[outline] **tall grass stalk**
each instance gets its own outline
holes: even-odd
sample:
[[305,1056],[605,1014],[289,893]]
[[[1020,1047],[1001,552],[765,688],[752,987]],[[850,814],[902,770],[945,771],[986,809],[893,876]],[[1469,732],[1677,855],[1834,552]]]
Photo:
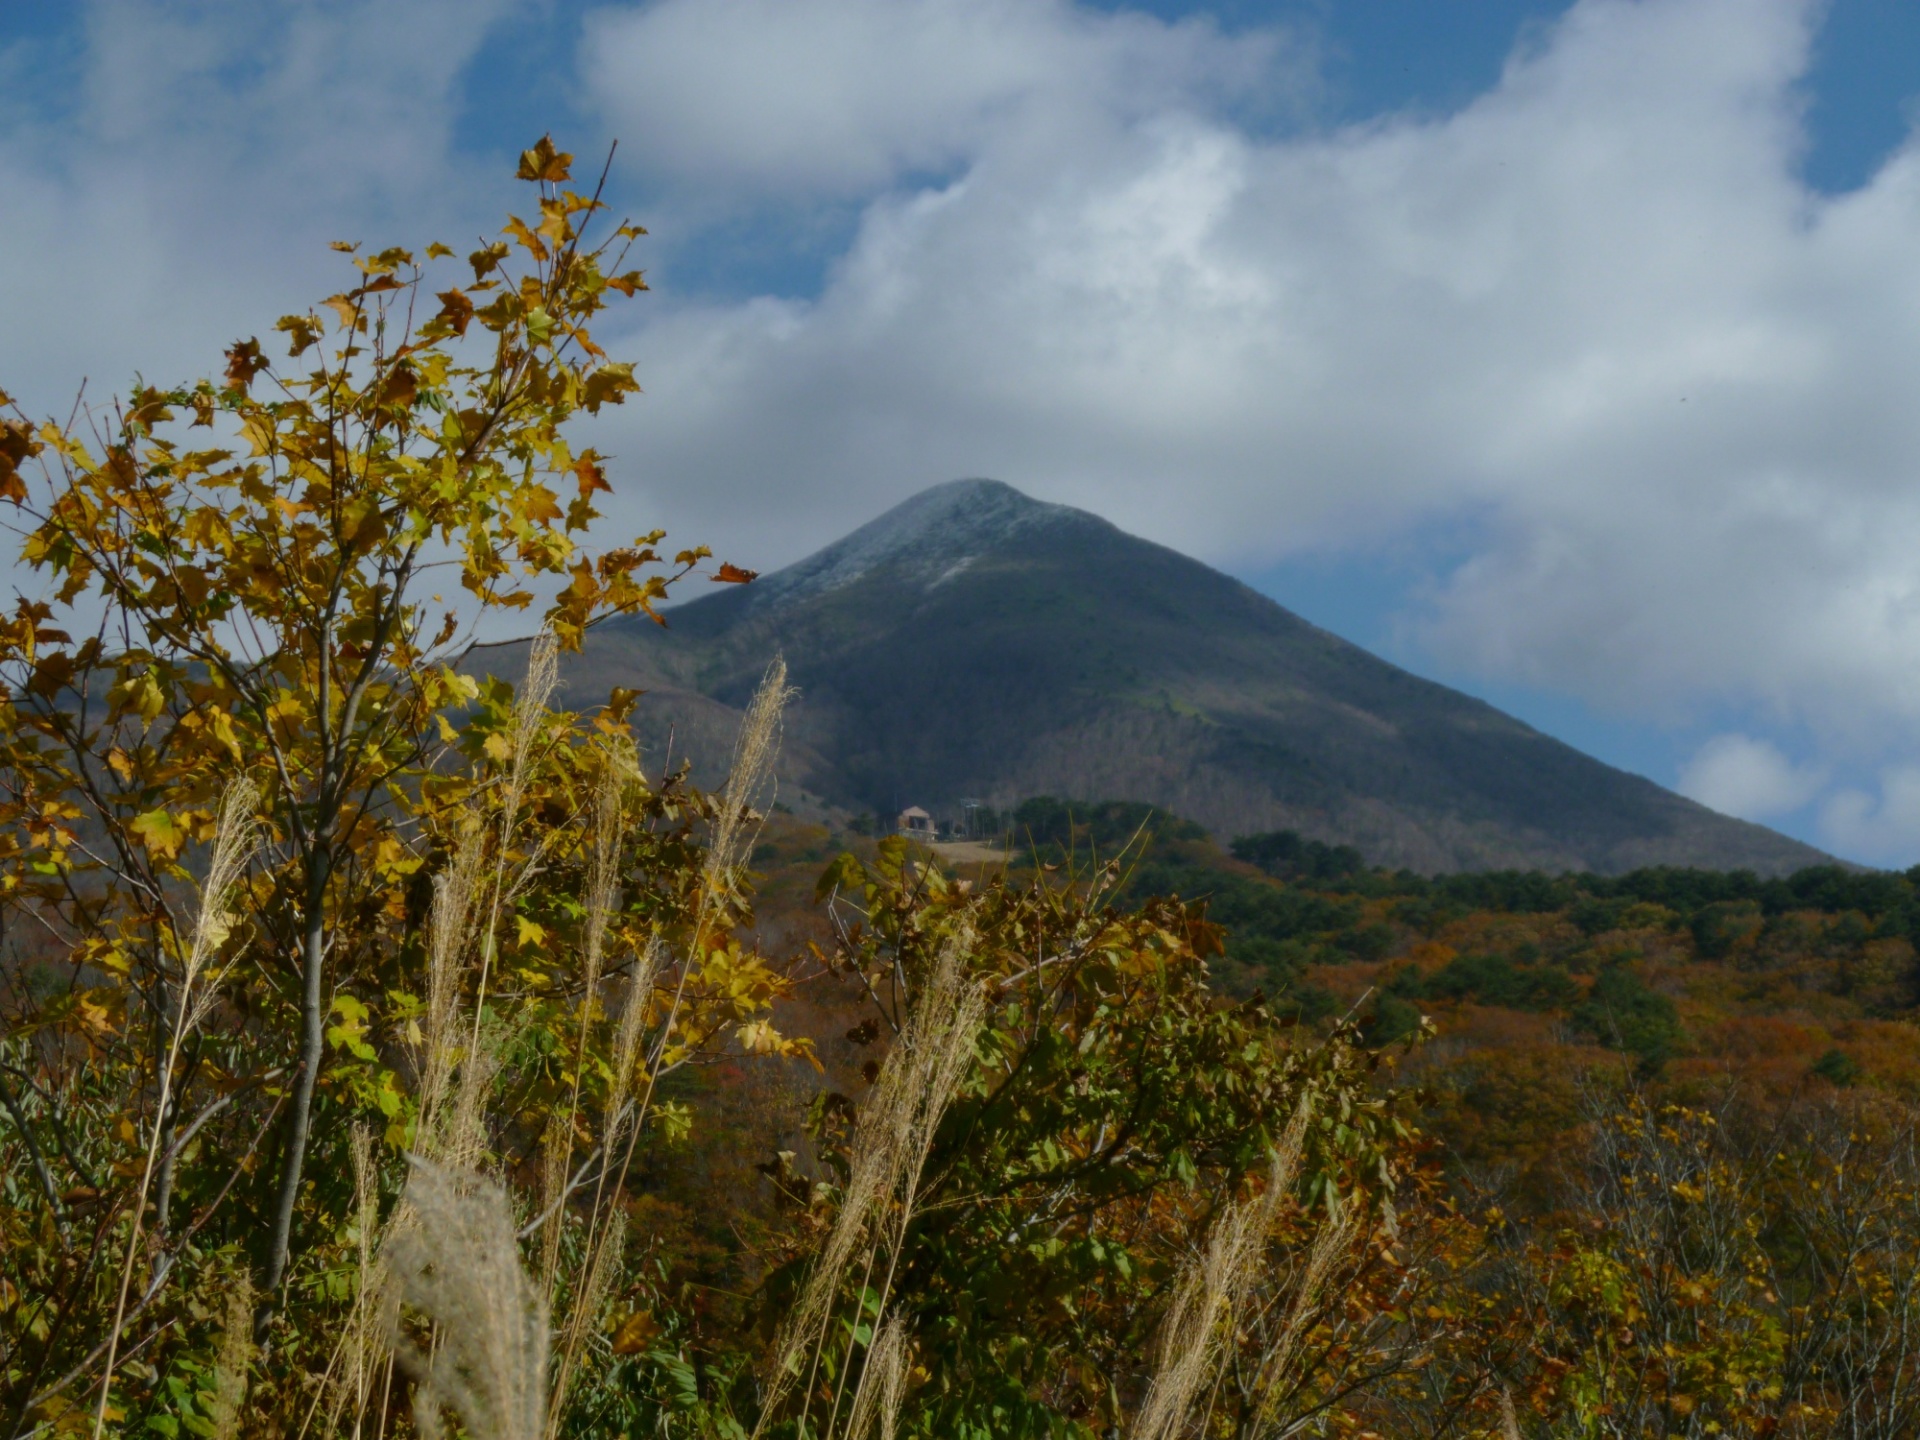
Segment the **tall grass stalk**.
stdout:
[[[829,1330],[833,1306],[865,1236],[869,1274],[881,1250],[889,1256],[875,1324],[881,1324],[913,1212],[920,1175],[941,1118],[964,1077],[985,1005],[985,993],[967,971],[973,935],[963,926],[944,945],[883,1065],[856,1123],[846,1189],[836,1220],[781,1336],[755,1436],[765,1431],[807,1359],[807,1376],[803,1383],[803,1423]],[[869,1348],[853,1396],[853,1413],[861,1412],[873,1377]],[[826,1433],[831,1434],[841,1399],[837,1390]]]
[[548,714],[547,706],[558,679],[558,641],[551,628],[543,628],[530,642],[527,674],[516,696],[509,729],[510,756],[501,808],[490,899],[486,912],[486,927],[481,937],[481,961],[474,1005],[472,1044],[477,1050],[480,1042],[480,1028],[492,963],[496,953],[499,912],[508,895],[507,864],[517,830],[537,742]]
[[625,1099],[607,1136],[609,1145],[614,1144],[626,1118],[630,1118],[640,1091],[639,1076],[642,1043],[656,985],[669,957],[665,941],[658,934],[650,936],[637,960],[628,985],[628,996],[614,1040],[612,1069],[615,1077],[615,1093]]
[[233,920],[227,901],[258,847],[260,831],[253,814],[260,795],[244,777],[231,783],[222,798],[208,870],[201,887],[200,903],[183,963],[168,1044],[158,1078],[158,1096],[122,1265],[115,1311],[109,1333],[92,1436],[98,1440],[104,1428],[136,1254],[140,1249],[148,1198],[173,1102],[173,1075],[184,1039],[208,1014],[219,977],[205,974],[230,933]]
[[485,832],[477,816],[467,815],[447,868],[435,879],[427,935],[427,991],[424,1029],[416,1063],[419,1087],[417,1135],[428,1136],[435,1130],[459,1051],[461,962],[472,939],[471,926],[483,859]]
[[[474,945],[475,904],[483,871],[486,831],[477,815],[466,815],[448,867],[436,878],[426,934],[427,978],[426,1022],[414,1057],[419,1087],[412,1152],[429,1161],[468,1169],[477,1165],[485,1152],[485,1102],[497,1066],[490,1048],[465,1046],[460,991],[461,964]],[[394,1235],[417,1221],[404,1194],[382,1229],[377,1222],[378,1190],[369,1154],[355,1150],[356,1211],[362,1219],[359,1286],[323,1378],[322,1395],[330,1394],[329,1425],[338,1421],[343,1411],[353,1415],[356,1434],[363,1424],[373,1370],[390,1373],[389,1326],[379,1318],[392,1301],[386,1251]],[[317,1395],[299,1431],[303,1440],[322,1400]]]
[[[556,1436],[580,1354],[624,1235],[625,1216],[620,1197],[660,1078],[669,1065],[673,1036],[689,978],[717,918],[730,914],[739,897],[741,867],[760,817],[754,802],[770,785],[780,744],[782,715],[791,696],[784,659],[775,657],[749,703],[738,735],[729,776],[712,829],[690,934],[675,989],[658,1020],[644,1087],[634,1096],[623,1121],[616,1118],[603,1142],[609,1164],[616,1148],[621,1161],[609,1184],[608,1163],[601,1164],[567,1321],[563,1328],[545,1433]],[[624,1080],[631,1073],[656,976],[667,955],[663,944],[650,944],[633,982],[615,1053],[616,1074]]]
[[[427,1022],[415,1057],[421,1084],[414,1129],[413,1158],[454,1171],[477,1170],[486,1154],[486,1104],[499,1061],[483,1033],[477,1046],[465,1046],[459,991],[459,964],[473,944],[474,899],[482,866],[483,831],[477,824],[464,829],[450,865],[436,880],[426,939],[428,966]],[[356,1213],[360,1218],[359,1285],[314,1401],[300,1427],[299,1440],[304,1439],[325,1396],[330,1426],[351,1412],[356,1435],[363,1425],[374,1372],[391,1375],[390,1322],[382,1318],[395,1302],[388,1254],[403,1233],[422,1222],[413,1207],[414,1186],[409,1185],[382,1228],[378,1220],[378,1188],[368,1140],[364,1154],[356,1145],[367,1138],[357,1128],[349,1140],[356,1185]]]
[[[641,1104],[637,1070],[652,993],[667,959],[666,945],[657,936],[651,937],[637,959],[613,1047],[614,1090],[609,1098],[610,1113],[600,1143],[600,1158],[588,1215],[588,1237],[571,1286],[573,1298],[561,1328],[562,1344],[548,1416],[548,1433],[556,1435],[580,1351],[624,1244],[625,1213],[618,1202],[641,1117]],[[563,1194],[535,1224],[546,1224],[550,1241],[561,1231],[559,1212],[566,1198]],[[614,1153],[624,1155],[618,1183],[609,1183]],[[547,1292],[550,1306],[556,1302],[556,1280],[548,1279]]]
[[[912,1076],[901,1092],[902,1105],[892,1119],[906,1161],[888,1243],[888,1268],[879,1293],[875,1321],[876,1327],[885,1316],[915,1210],[920,1182],[941,1119],[964,1079],[974,1054],[974,1042],[986,1014],[986,990],[970,976],[968,963],[974,944],[973,930],[964,925],[946,942],[916,1017],[924,1021],[913,1036]],[[873,1349],[863,1357],[854,1399],[855,1414],[860,1411],[875,1380]]]
[[[395,1355],[416,1381],[415,1425],[426,1440],[439,1440],[444,1409],[455,1411],[469,1440],[539,1440],[546,1403],[547,1312],[540,1293],[523,1270],[507,1198],[502,1188],[474,1173],[465,1174],[416,1158],[404,1197],[410,1220],[390,1233],[383,1255],[394,1287],[386,1318]],[[432,1324],[435,1342],[431,1353],[421,1350],[404,1331],[404,1312],[408,1307]]]
[[[522,1275],[511,1223],[485,1213],[500,1191],[478,1177],[486,1159],[488,1107],[500,1046],[487,1038],[482,1008],[498,914],[515,889],[505,856],[514,842],[544,708],[554,685],[551,641],[536,642],[510,731],[513,749],[496,825],[469,816],[446,870],[437,878],[429,924],[426,1021],[416,1057],[420,1094],[411,1178],[371,1259],[363,1254],[360,1292],[333,1363],[344,1366],[337,1389],[358,1417],[367,1413],[377,1372],[393,1356],[423,1380],[419,1426],[430,1435],[443,1405],[459,1411],[474,1437],[556,1435],[579,1356],[624,1250],[627,1214],[619,1198],[660,1077],[674,1062],[671,1045],[693,953],[664,1007],[654,1003],[661,973],[672,958],[663,937],[653,936],[634,960],[611,1050],[614,1076],[581,1258],[570,1276],[561,1275],[561,1223],[580,1099],[577,1080],[562,1127],[548,1145],[545,1209],[525,1233],[544,1227],[537,1284]],[[738,872],[758,820],[753,804],[770,778],[787,691],[784,664],[774,663],[749,707],[701,876],[690,952],[707,943],[707,933],[738,898]],[[619,893],[626,788],[640,773],[635,755],[609,746],[590,808],[582,959],[584,988],[578,1045],[584,1054],[607,967],[606,943]],[[529,1411],[518,1379],[509,1398],[493,1394],[475,1379],[482,1356],[510,1341],[520,1347],[508,1368],[525,1375],[525,1347],[508,1321],[482,1304],[471,1275],[462,1280],[458,1251],[465,1246],[498,1247],[500,1224],[506,1227],[518,1290],[508,1287],[507,1312],[527,1301],[542,1315],[539,1408]],[[403,1302],[431,1320],[435,1337],[431,1356],[398,1340],[393,1318]],[[463,961],[477,950],[480,962],[471,1018],[463,1014],[460,979]],[[477,1270],[505,1285],[498,1255],[477,1261]],[[549,1354],[545,1317],[559,1311],[563,1292],[567,1301]],[[474,1406],[494,1419],[474,1419]]]
[[[585,902],[586,918],[583,946],[583,993],[567,1119],[548,1136],[547,1162],[542,1211],[565,1204],[588,1043],[596,1011],[606,938],[619,895],[619,862],[624,834],[624,791],[638,768],[631,745],[603,745],[600,771],[596,779],[591,816]],[[542,1286],[551,1299],[556,1286],[563,1226],[556,1220],[546,1226],[543,1245]],[[624,1105],[624,1077],[616,1082],[613,1111]]]
[[1350,1212],[1342,1211],[1325,1219],[1316,1233],[1291,1296],[1281,1329],[1260,1360],[1254,1385],[1258,1401],[1254,1435],[1282,1433],[1280,1407],[1294,1388],[1292,1366],[1333,1266],[1346,1253],[1356,1227]]
[[[459,1171],[478,1169],[485,1153],[485,1101],[498,1065],[484,1041],[485,999],[497,943],[499,914],[514,892],[506,874],[549,704],[558,676],[558,643],[551,630],[543,628],[530,642],[527,672],[516,694],[508,728],[510,752],[493,845],[493,863],[486,902],[479,904],[487,833],[477,814],[464,815],[450,868],[436,881],[429,942],[428,1019],[415,1149],[419,1154]],[[453,1043],[459,1024],[459,977],[462,959],[477,944],[481,959],[464,1053]],[[459,1078],[451,1093],[452,1113],[441,1116],[456,1069]]]
[[353,1434],[358,1440],[371,1393],[374,1374],[387,1358],[384,1336],[372,1322],[375,1307],[372,1300],[381,1284],[376,1244],[379,1221],[378,1188],[370,1136],[364,1127],[356,1125],[349,1134],[349,1151],[354,1174],[357,1280],[354,1305],[348,1320],[347,1341],[349,1356],[345,1400],[354,1419]]
[[1259,1276],[1278,1212],[1297,1176],[1309,1113],[1308,1102],[1303,1099],[1271,1154],[1263,1188],[1254,1194],[1225,1204],[1210,1227],[1203,1252],[1182,1272],[1166,1317],[1153,1379],[1132,1431],[1132,1440],[1172,1440],[1187,1428],[1196,1400],[1217,1368],[1234,1331],[1238,1312]]
[[754,803],[760,792],[772,782],[774,763],[780,747],[784,709],[794,693],[786,684],[788,671],[783,658],[775,656],[747,708],[738,736],[728,780],[712,832],[704,869],[704,885],[696,918],[696,940],[716,903],[729,906],[739,898],[741,861],[758,827],[759,814]]
[[874,1382],[858,1391],[846,1433],[846,1440],[865,1440],[872,1434],[879,1440],[893,1440],[904,1390],[907,1370],[906,1342],[902,1320],[896,1315],[878,1327],[866,1361],[865,1372]]
[[243,1269],[233,1278],[227,1298],[220,1344],[213,1376],[213,1402],[209,1417],[212,1432],[211,1440],[237,1440],[253,1350],[252,1336],[254,1296],[250,1278]]
[[1518,1421],[1511,1388],[1503,1385],[1500,1392],[1499,1413],[1499,1440],[1524,1440]]
[[543,1291],[548,1294],[550,1303],[554,1300],[565,1228],[559,1215],[570,1192],[570,1166],[575,1139],[572,1128],[550,1121],[541,1142],[540,1211],[536,1221],[521,1233],[523,1237],[536,1232],[540,1234],[540,1261],[537,1271]]

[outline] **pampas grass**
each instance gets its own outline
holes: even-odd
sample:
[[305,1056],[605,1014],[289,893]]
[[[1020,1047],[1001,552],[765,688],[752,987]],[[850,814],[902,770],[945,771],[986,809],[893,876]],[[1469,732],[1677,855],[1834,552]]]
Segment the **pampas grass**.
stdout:
[[[775,658],[750,701],[737,738],[731,771],[712,829],[688,945],[674,992],[658,1021],[657,1036],[644,1088],[616,1107],[602,1140],[604,1155],[567,1319],[562,1329],[555,1382],[547,1417],[547,1435],[556,1435],[580,1356],[624,1243],[625,1213],[609,1213],[618,1203],[660,1077],[668,1062],[670,1044],[695,956],[706,946],[709,928],[738,903],[741,862],[750,850],[758,816],[753,803],[769,786],[780,743],[782,714],[791,696],[784,659]],[[652,993],[667,958],[666,947],[656,935],[639,958],[614,1048],[615,1086],[624,1086],[635,1071]],[[589,871],[590,896],[605,879],[608,906],[612,897],[612,872],[600,870],[603,855],[609,866],[618,849],[601,847],[599,820],[603,812],[597,803],[595,848]],[[622,1157],[609,1183],[608,1167],[616,1149]],[[589,945],[594,944],[590,902]]]
[[[182,983],[181,1008],[187,1015],[184,1029],[191,1031],[203,1021],[215,1002],[218,977],[193,992],[231,932],[235,918],[229,904],[232,892],[250,862],[260,841],[260,830],[253,813],[260,796],[252,783],[244,778],[232,783],[222,798],[208,870],[201,887],[201,903],[196,919]],[[176,1031],[175,1055],[180,1031]]]
[[[542,1199],[543,1218],[563,1207],[570,1189],[569,1176],[588,1041],[596,1012],[606,938],[619,896],[619,864],[624,828],[624,791],[639,768],[631,745],[602,745],[601,767],[594,786],[585,890],[585,921],[581,1010],[568,1111],[564,1123],[550,1128],[545,1145],[546,1162]],[[541,1273],[543,1289],[552,1297],[558,1274],[562,1225],[553,1222],[546,1226]],[[625,1077],[621,1074],[615,1083],[610,1112],[623,1108]]]
[[1203,1252],[1181,1275],[1165,1320],[1156,1371],[1133,1430],[1133,1440],[1171,1440],[1186,1428],[1196,1399],[1214,1373],[1233,1332],[1237,1313],[1257,1280],[1279,1208],[1297,1175],[1309,1109],[1303,1100],[1272,1153],[1263,1190],[1252,1196],[1226,1204],[1212,1225]]
[[[889,1256],[876,1324],[884,1317],[894,1274],[912,1216],[919,1179],[940,1120],[966,1071],[985,1006],[984,992],[967,972],[972,933],[962,928],[944,946],[884,1064],[856,1123],[845,1195],[823,1250],[786,1325],[772,1369],[756,1436],[763,1432],[796,1378],[802,1358],[811,1353],[804,1403],[810,1403],[813,1372],[817,1371],[833,1307],[864,1236],[869,1242],[866,1268],[869,1275],[882,1248]],[[873,1352],[869,1349],[853,1399],[853,1413],[861,1413],[874,1379]],[[889,1225],[883,1210],[896,1201]],[[828,1434],[838,1414],[828,1416]]]
[[709,843],[705,871],[708,886],[702,897],[700,919],[706,919],[711,897],[730,904],[738,899],[740,862],[755,832],[754,800],[772,778],[774,761],[780,748],[782,716],[793,692],[786,684],[788,670],[783,658],[774,658],[750,702],[737,737],[732,766]]
[[355,1184],[356,1257],[358,1269],[355,1305],[349,1317],[345,1338],[349,1353],[343,1400],[355,1418],[353,1433],[358,1436],[372,1390],[373,1376],[387,1357],[384,1335],[371,1322],[383,1277],[377,1263],[378,1182],[374,1167],[371,1137],[363,1126],[355,1125],[349,1135],[349,1149]]
[[536,744],[548,716],[548,704],[558,679],[558,641],[551,628],[543,628],[530,642],[527,674],[517,692],[507,731],[510,746],[491,893],[481,945],[481,963],[474,1004],[472,1047],[479,1048],[482,1015],[496,947],[499,912],[510,896],[506,870],[527,789]]
[[628,984],[628,994],[614,1042],[612,1071],[617,1094],[623,1098],[623,1110],[630,1110],[638,1099],[641,1045],[654,990],[668,957],[667,947],[661,937],[651,936],[638,957]]
[[[547,1312],[543,1299],[522,1268],[507,1198],[497,1184],[416,1158],[404,1198],[408,1219],[391,1232],[383,1254],[393,1293],[386,1318],[395,1355],[416,1381],[414,1420],[422,1436],[435,1440],[443,1434],[443,1410],[454,1410],[471,1440],[540,1440],[546,1408]],[[417,1347],[402,1328],[404,1307],[433,1324],[435,1341],[430,1353]]]
[[896,1315],[879,1328],[866,1360],[866,1372],[874,1380],[857,1395],[846,1434],[846,1440],[867,1440],[870,1434],[877,1440],[894,1440],[907,1372],[906,1341],[900,1318]]
[[[625,1211],[608,1215],[618,1200],[643,1120],[645,1101],[636,1084],[639,1055],[652,993],[667,954],[665,944],[654,936],[639,955],[614,1043],[613,1065],[614,1085],[609,1098],[609,1116],[601,1141],[601,1159],[588,1219],[588,1234],[573,1286],[574,1297],[563,1330],[550,1425],[556,1428],[581,1349],[624,1242]],[[561,1229],[556,1216],[543,1215],[551,1245]],[[617,1179],[608,1183],[615,1152],[623,1156]],[[549,1271],[547,1287],[550,1300],[554,1290],[554,1273]]]
[[1519,1426],[1511,1389],[1502,1385],[1499,1406],[1500,1440],[1525,1440]]
[[[957,1092],[973,1057],[973,1043],[986,1014],[986,994],[968,972],[974,933],[964,925],[946,942],[911,1028],[908,1073],[885,1117],[904,1162],[899,1183],[899,1197],[887,1243],[888,1267],[879,1295],[876,1324],[885,1317],[917,1201],[919,1184],[942,1116]],[[857,1415],[876,1380],[877,1353],[870,1349],[863,1360],[853,1405]]]
[[250,1278],[243,1270],[233,1280],[227,1298],[220,1346],[215,1364],[213,1388],[214,1398],[209,1418],[212,1429],[211,1440],[236,1440],[240,1432],[241,1408],[247,1389],[248,1372],[254,1349],[252,1338],[254,1295]]
[[1356,1227],[1350,1214],[1344,1211],[1325,1219],[1309,1247],[1281,1329],[1260,1360],[1254,1389],[1259,1397],[1255,1434],[1271,1433],[1280,1419],[1279,1408],[1291,1390],[1292,1365],[1332,1267],[1347,1251]]
[[448,1091],[458,1050],[456,1036],[460,1029],[460,967],[468,942],[482,863],[484,832],[476,817],[469,817],[458,838],[448,867],[435,879],[427,933],[427,990],[424,1027],[416,1063],[419,1080],[419,1117],[421,1132],[431,1134]]
[[[429,922],[424,1030],[415,1047],[420,1100],[411,1176],[381,1236],[371,1140],[357,1129],[350,1142],[360,1226],[359,1292],[326,1386],[335,1423],[349,1412],[355,1438],[381,1406],[378,1377],[397,1363],[415,1380],[414,1423],[425,1440],[441,1440],[449,1411],[470,1440],[555,1440],[628,1241],[625,1184],[660,1078],[686,1057],[680,1010],[701,951],[732,926],[789,695],[784,664],[775,660],[746,711],[728,784],[716,807],[684,955],[658,932],[627,957],[607,953],[621,894],[628,796],[642,772],[630,746],[604,743],[585,815],[579,1007],[572,1082],[538,1141],[538,1213],[518,1231],[504,1187],[486,1176],[489,1110],[503,1042],[482,1013],[497,921],[518,890],[513,868],[536,864],[512,850],[554,676],[551,636],[536,640],[512,720],[497,817],[467,816],[435,887]],[[754,1437],[798,1412],[799,1432],[828,1440],[895,1440],[912,1368],[912,1336],[895,1296],[933,1143],[971,1065],[989,994],[971,973],[976,939],[964,909],[924,975],[855,1123],[844,1197],[812,1268],[776,1339]],[[1262,1270],[1277,1217],[1298,1176],[1310,1108],[1300,1103],[1252,1193],[1225,1203],[1174,1288],[1150,1383],[1129,1440],[1175,1440],[1196,1428]],[[1336,1215],[1321,1225],[1283,1299],[1276,1339],[1251,1364],[1258,1399],[1253,1433],[1267,1434],[1327,1277],[1346,1248],[1352,1226]],[[602,1114],[583,1113],[583,1058],[604,1023],[612,1074]],[[871,1339],[838,1338],[850,1291]],[[838,1358],[836,1382],[815,1388],[820,1372]],[[568,1225],[582,1225],[577,1258],[565,1237]],[[579,1145],[593,1147],[575,1172]]]
[[261,832],[254,813],[260,792],[245,778],[232,781],[222,799],[211,856],[192,933],[184,957],[169,1040],[158,1077],[159,1091],[123,1262],[112,1325],[109,1332],[92,1434],[98,1440],[104,1428],[136,1255],[140,1249],[146,1208],[173,1099],[174,1072],[185,1037],[209,1014],[219,977],[205,974],[231,932],[233,917],[228,905],[229,894],[247,868],[258,845]]
[[536,1230],[542,1235],[539,1271],[542,1288],[551,1298],[554,1292],[559,1269],[564,1228],[558,1217],[571,1191],[570,1165],[575,1138],[571,1124],[564,1126],[550,1122],[541,1142],[542,1163],[539,1196],[540,1214],[523,1236]]
[[[330,1394],[329,1425],[350,1413],[353,1434],[359,1436],[371,1401],[374,1377],[394,1360],[392,1311],[406,1287],[396,1282],[393,1257],[417,1256],[420,1228],[431,1220],[417,1208],[420,1198],[442,1198],[443,1180],[420,1177],[478,1172],[487,1151],[487,1102],[498,1067],[496,1047],[486,1042],[483,1007],[497,911],[504,882],[504,858],[525,793],[533,748],[557,675],[557,645],[545,630],[532,642],[528,674],[517,695],[510,727],[512,747],[490,903],[480,925],[489,826],[470,808],[456,816],[456,836],[446,868],[436,876],[425,935],[426,973],[424,1024],[412,1051],[418,1089],[412,1158],[418,1168],[380,1236],[378,1188],[369,1136],[357,1125],[349,1136],[358,1229],[357,1284],[354,1301],[328,1366],[321,1394]],[[461,1003],[462,967],[478,939],[481,965],[470,1026]],[[317,1396],[299,1433],[304,1436],[321,1399]]]
[[[684,955],[657,933],[631,955],[608,954],[620,903],[629,793],[642,772],[632,747],[604,742],[585,815],[579,1007],[572,1082],[538,1141],[538,1215],[519,1231],[505,1188],[487,1174],[490,1107],[504,1041],[483,1012],[498,920],[551,840],[515,846],[556,673],[552,636],[536,639],[510,724],[497,813],[465,815],[434,891],[426,939],[426,1001],[413,1051],[420,1095],[410,1177],[382,1233],[373,1139],[357,1127],[349,1137],[358,1228],[358,1292],[316,1401],[324,1433],[387,1433],[380,1379],[398,1363],[415,1382],[414,1425],[425,1440],[441,1440],[449,1412],[469,1440],[553,1440],[627,1244],[626,1180],[661,1076],[684,1060],[688,1042],[677,1026],[700,951],[733,925],[789,694],[784,664],[775,660],[746,711],[728,784],[717,804]],[[855,1123],[843,1201],[776,1342],[754,1436],[798,1412],[800,1432],[829,1440],[895,1440],[912,1368],[913,1340],[895,1294],[938,1128],[967,1078],[989,996],[972,971],[976,938],[964,909],[924,975]],[[1297,1178],[1310,1110],[1301,1102],[1252,1193],[1225,1202],[1173,1290],[1150,1383],[1129,1440],[1173,1440],[1194,1430],[1263,1268],[1277,1217]],[[1320,1226],[1284,1298],[1276,1337],[1251,1366],[1259,1399],[1252,1433],[1268,1433],[1320,1295],[1353,1230],[1337,1215]],[[225,937],[224,894],[246,864],[251,833],[226,822],[252,805],[251,795],[230,795],[181,989],[180,1028],[197,1023],[212,998],[200,981]],[[250,1354],[250,1295],[236,1296],[215,1367],[214,1440],[235,1440]],[[602,1114],[583,1111],[584,1058],[604,1024],[612,1076]],[[871,1338],[841,1340],[835,1312],[853,1291]],[[576,1260],[564,1236],[568,1224],[584,1225]],[[838,1358],[834,1385],[814,1382]],[[1515,1440],[1510,1412],[1502,1417],[1502,1440]],[[576,1174],[576,1149],[593,1147]]]

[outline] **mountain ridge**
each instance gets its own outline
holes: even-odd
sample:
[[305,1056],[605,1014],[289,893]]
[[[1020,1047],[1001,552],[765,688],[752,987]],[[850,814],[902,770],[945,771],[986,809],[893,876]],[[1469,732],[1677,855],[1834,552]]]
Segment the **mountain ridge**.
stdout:
[[1034,794],[1143,800],[1200,822],[1222,838],[1276,828],[1358,848],[1373,862],[1429,872],[1499,868],[1626,870],[1659,863],[1782,873],[1831,858],[1761,826],[1723,816],[1565,745],[1485,703],[1391,665],[1209,567],[1074,508],[1034,501],[1001,482],[969,479],[931,488],[781,572],[668,609],[664,628],[638,618],[602,626],[565,673],[575,703],[587,703],[615,684],[648,691],[636,715],[652,753],[699,754],[709,781],[729,751],[740,708],[776,651],[784,653],[800,693],[789,715],[785,777],[832,806],[888,812],[913,802],[938,808],[968,795],[1002,806]]

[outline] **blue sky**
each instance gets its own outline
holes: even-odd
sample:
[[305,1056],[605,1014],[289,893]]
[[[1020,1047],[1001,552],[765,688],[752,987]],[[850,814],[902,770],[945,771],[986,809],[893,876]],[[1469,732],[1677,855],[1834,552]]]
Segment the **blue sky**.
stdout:
[[639,360],[649,395],[595,438],[620,456],[617,526],[665,524],[760,569],[787,562],[931,482],[982,473],[1093,511],[1224,567],[1334,631],[1489,699],[1600,756],[1856,859],[1905,866],[1920,850],[1920,159],[1910,125],[1920,87],[1920,5],[1892,0],[1471,0],[1281,0],[1129,6],[1066,0],[192,0],[10,1],[0,24],[0,385],[51,411],[79,384],[205,370],[222,343],[334,288],[327,238],[462,239],[498,223],[513,151],[546,129],[584,156],[620,137],[613,198],[649,226],[651,295],[615,337]]

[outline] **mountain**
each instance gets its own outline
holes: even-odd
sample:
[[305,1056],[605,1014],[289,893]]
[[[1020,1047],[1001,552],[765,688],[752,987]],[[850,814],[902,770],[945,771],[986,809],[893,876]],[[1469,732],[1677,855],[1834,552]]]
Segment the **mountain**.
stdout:
[[829,804],[890,814],[911,803],[939,812],[966,796],[999,806],[1033,795],[1145,800],[1200,822],[1222,838],[1282,828],[1359,848],[1372,862],[1429,872],[1515,867],[1616,872],[1658,863],[1783,873],[1829,858],[1773,831],[1720,815],[1639,777],[1607,766],[1473,698],[1410,674],[1315,626],[1225,575],[1074,508],[1036,502],[999,482],[972,479],[932,488],[789,569],[667,610],[667,627],[627,619],[596,630],[564,678],[578,704],[601,698],[615,684],[647,690],[638,710],[648,748],[724,762],[741,707],[775,654],[784,653],[799,694],[787,721],[786,779]]

